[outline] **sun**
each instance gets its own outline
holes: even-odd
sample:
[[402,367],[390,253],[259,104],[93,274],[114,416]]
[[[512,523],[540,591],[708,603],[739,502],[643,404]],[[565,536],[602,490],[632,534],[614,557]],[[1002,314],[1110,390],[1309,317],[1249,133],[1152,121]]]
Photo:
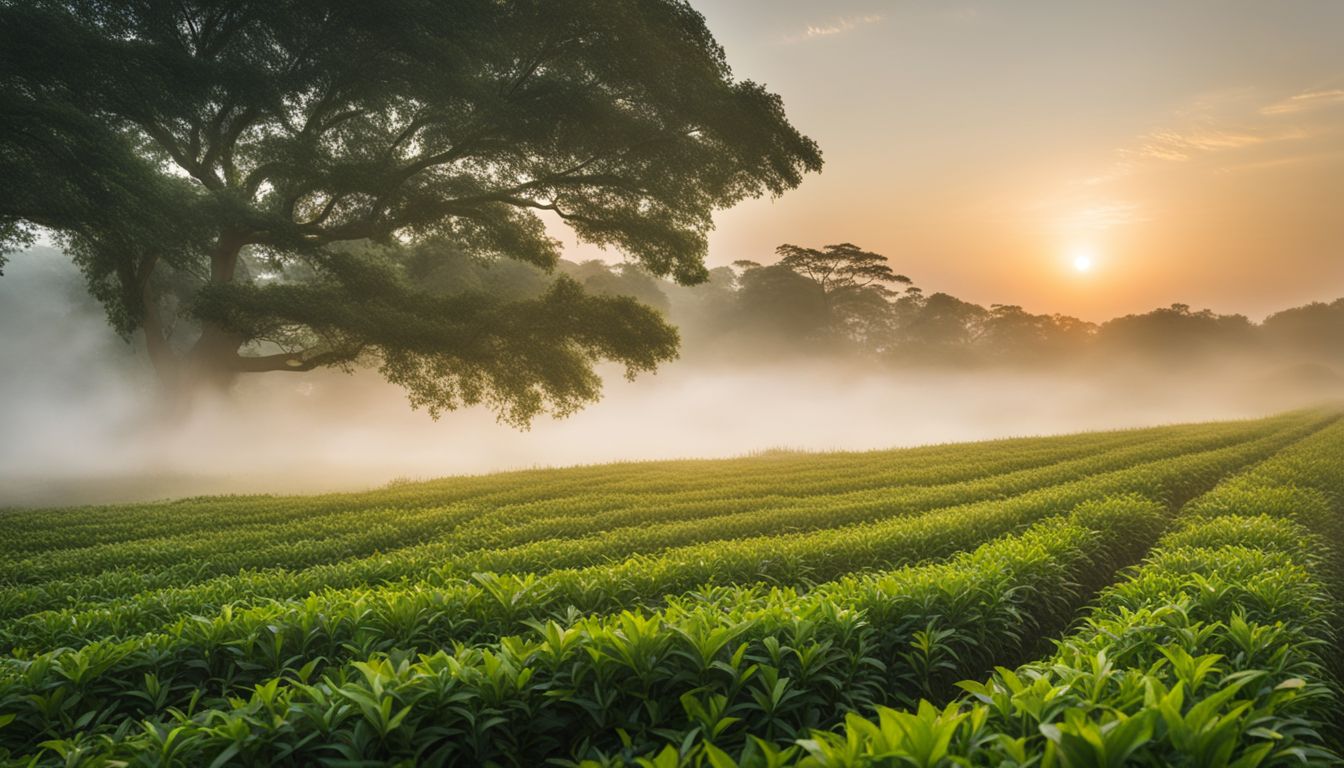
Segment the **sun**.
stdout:
[[1095,249],[1089,246],[1076,246],[1070,250],[1069,255],[1074,270],[1079,273],[1086,273],[1091,271],[1094,267],[1096,263],[1096,254]]

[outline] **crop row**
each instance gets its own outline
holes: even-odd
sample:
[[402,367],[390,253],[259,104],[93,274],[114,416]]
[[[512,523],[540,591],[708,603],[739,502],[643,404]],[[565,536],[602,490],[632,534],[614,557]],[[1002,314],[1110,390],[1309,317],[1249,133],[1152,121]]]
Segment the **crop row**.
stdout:
[[[382,576],[418,574],[416,579],[368,589],[360,560],[307,572],[249,574],[80,610],[44,612],[9,622],[0,633],[0,643],[6,648],[35,650],[88,644],[101,637],[109,647],[122,637],[154,633],[119,645],[127,657],[152,649],[155,656],[185,645],[210,655],[216,645],[269,646],[288,656],[298,644],[329,637],[320,655],[340,655],[339,649],[376,650],[408,642],[430,643],[512,632],[520,621],[543,618],[568,609],[599,611],[640,604],[705,584],[763,583],[798,584],[830,579],[858,569],[886,569],[923,559],[947,556],[1090,499],[1125,493],[1145,493],[1175,505],[1208,489],[1228,473],[1268,455],[1302,434],[1299,427],[1230,447],[1169,458],[1025,493],[1016,497],[953,507],[928,513],[788,535],[751,536],[757,531],[786,529],[789,512],[759,512],[754,515],[712,519],[698,525],[649,525],[585,538],[549,541],[503,550],[483,550],[453,557],[440,553],[425,563],[404,556],[386,560]],[[830,519],[815,511],[814,525],[846,521],[845,511],[830,511]],[[269,593],[288,599],[244,609],[242,598],[255,602]],[[521,575],[503,578],[475,577],[484,572]],[[656,557],[626,554],[662,550]]]
[[[1336,425],[1251,472],[1231,479],[1193,504],[1133,577],[1105,592],[1083,628],[1063,642],[1052,658],[1014,670],[1001,669],[985,683],[962,683],[969,695],[942,708],[925,701],[911,712],[880,708],[875,720],[850,713],[842,730],[817,732],[789,747],[756,740],[735,759],[702,732],[686,743],[649,753],[641,763],[658,768],[682,765],[746,766],[789,765],[824,767],[896,765],[1182,765],[1254,767],[1338,764],[1341,733],[1337,677],[1341,516],[1344,509],[1344,428]],[[623,764],[623,757],[610,755],[593,763]]]
[[[243,496],[188,499],[169,503],[43,511],[42,516],[0,512],[0,528],[7,522],[25,525],[25,536],[11,548],[15,555],[77,549],[150,539],[172,539],[179,542],[199,533],[250,532],[278,525],[285,530],[297,522],[320,525],[333,520],[355,529],[371,509],[391,513],[428,507],[460,506],[476,510],[514,508],[523,514],[548,501],[612,497],[658,497],[662,502],[716,497],[729,487],[742,496],[819,495],[881,486],[942,484],[1026,468],[1166,436],[1191,427],[1164,427],[1070,436],[993,441],[954,448],[946,446],[853,454],[800,454],[711,462],[655,462],[507,473],[420,483],[372,492],[310,497]],[[1212,430],[1244,429],[1244,425],[1212,425],[1199,427]]]
[[[1164,524],[1162,508],[1151,501],[1131,498],[1085,504],[1067,517],[1043,521],[1022,534],[995,541],[945,563],[827,582],[802,595],[790,588],[729,587],[669,601],[663,611],[536,623],[535,632],[483,646],[461,645],[417,658],[403,651],[377,655],[334,669],[317,681],[308,665],[255,685],[247,697],[190,701],[179,709],[163,709],[182,694],[173,681],[150,675],[134,680],[102,676],[78,653],[62,653],[26,662],[21,675],[0,690],[0,711],[15,718],[0,734],[12,754],[45,739],[46,755],[130,757],[150,755],[163,764],[314,762],[343,759],[406,759],[421,764],[476,764],[493,760],[525,765],[589,749],[644,748],[703,723],[739,723],[785,738],[828,722],[832,712],[899,702],[944,688],[960,676],[1033,650],[1037,637],[1066,623],[1081,600],[1145,550]],[[156,718],[140,730],[128,730],[127,719],[152,713]]]
[[[301,535],[267,526],[246,536],[198,536],[189,546],[174,538],[76,550],[16,562],[11,569],[29,583],[0,590],[0,616],[13,616],[39,610],[109,600],[161,587],[187,585],[244,567],[282,562],[290,570],[334,560],[348,570],[359,553],[386,539],[388,529],[405,528],[407,539],[433,539],[386,554],[372,554],[361,559],[381,575],[380,563],[396,560],[401,573],[374,576],[374,581],[414,574],[417,566],[485,547],[500,549],[535,544],[544,548],[548,540],[658,524],[668,525],[667,536],[680,542],[721,538],[712,533],[720,527],[737,535],[840,525],[1018,493],[1067,479],[1155,458],[1246,439],[1270,426],[1298,425],[1305,417],[1235,429],[1203,427],[1158,442],[1148,441],[1072,460],[941,485],[857,491],[822,497],[740,497],[732,487],[719,489],[719,499],[607,498],[595,493],[556,500],[533,508],[503,507],[484,514],[461,508],[402,511],[397,517],[363,509],[361,517],[377,516],[378,524],[344,537],[301,520],[294,522]],[[765,509],[782,528],[751,526]],[[437,519],[443,519],[441,535],[431,535]]]
[[374,491],[313,496],[224,496],[192,498],[160,503],[45,510],[38,516],[0,509],[0,527],[21,525],[26,535],[13,543],[15,554],[192,533],[207,529],[249,528],[357,510],[378,509],[395,510],[468,503],[488,509],[594,493],[650,495],[717,492],[726,487],[767,495],[782,487],[797,487],[800,493],[825,493],[849,490],[864,482],[876,485],[935,484],[1028,467],[1037,462],[1065,459],[1122,445],[1162,439],[1191,431],[1239,431],[1258,422],[1166,426],[1057,436],[1008,439],[856,453],[776,453],[734,460],[690,460],[603,464],[560,469],[531,470],[452,478],[394,486]]

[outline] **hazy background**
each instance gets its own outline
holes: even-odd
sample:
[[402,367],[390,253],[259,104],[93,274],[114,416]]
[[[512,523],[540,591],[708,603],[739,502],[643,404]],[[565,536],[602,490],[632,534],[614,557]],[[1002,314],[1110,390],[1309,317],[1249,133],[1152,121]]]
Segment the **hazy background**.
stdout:
[[1344,395],[1333,369],[1273,364],[1254,366],[1228,361],[1172,370],[1150,365],[1098,369],[902,369],[883,361],[832,356],[756,355],[741,363],[691,347],[686,358],[631,383],[609,369],[604,400],[566,420],[539,419],[528,433],[497,424],[483,408],[447,414],[438,422],[408,407],[403,393],[371,372],[245,375],[229,401],[203,401],[187,420],[166,420],[156,404],[155,383],[138,348],[115,337],[70,263],[53,250],[16,254],[0,283],[0,359],[0,506],[105,502],[213,493],[286,492],[368,488],[394,480],[527,467],[655,458],[736,456],[767,449],[861,449],[1257,415]]
[[[964,2],[960,0],[696,0],[737,72],[782,95],[792,122],[822,145],[827,169],[781,199],[750,201],[717,216],[709,257],[711,267],[746,259],[769,263],[780,242],[812,246],[849,240],[886,256],[928,293],[944,292],[983,306],[1001,303],[1098,322],[1179,302],[1260,320],[1275,310],[1344,296],[1344,1],[1194,0],[1182,3]],[[735,364],[733,354],[704,355],[691,343],[686,358],[630,384],[609,370],[604,400],[563,422],[541,418],[528,433],[501,426],[483,409],[452,413],[435,423],[372,373],[244,376],[231,402],[204,403],[186,423],[166,423],[154,406],[154,382],[139,349],[115,337],[66,258],[42,252],[16,255],[0,284],[0,505],[99,501],[211,492],[286,491],[367,487],[399,478],[626,459],[737,455],[765,449],[853,449],[1256,415],[1341,396],[1338,368],[1249,356],[1190,365],[905,369],[869,359],[756,354]],[[583,246],[557,228],[572,260],[620,257]],[[1071,267],[1080,255],[1092,259],[1090,272]]]

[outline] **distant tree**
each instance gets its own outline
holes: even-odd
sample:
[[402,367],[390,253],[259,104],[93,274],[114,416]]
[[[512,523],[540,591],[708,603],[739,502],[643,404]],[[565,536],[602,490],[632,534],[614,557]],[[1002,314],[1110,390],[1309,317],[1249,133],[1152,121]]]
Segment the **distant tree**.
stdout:
[[992,304],[983,321],[983,326],[977,340],[987,355],[993,357],[1021,358],[1038,349],[1044,336],[1042,317],[1030,314],[1019,305]]
[[684,286],[662,281],[661,286],[669,301],[669,314],[684,339],[685,348],[689,352],[694,344],[701,343],[728,330],[735,320],[739,277],[732,267],[718,267],[710,270],[708,281],[691,286]]
[[909,325],[922,310],[926,302],[926,298],[922,289],[917,286],[910,285],[893,300],[893,310],[894,320],[898,328]]
[[1018,363],[1029,363],[1080,352],[1095,330],[1095,326],[1079,319],[1062,315],[1031,314],[1018,305],[993,304],[983,321],[982,331],[976,341],[988,357],[1002,359]]
[[[1344,358],[1344,299],[1302,306],[1275,313],[1257,327],[1242,315],[1223,315],[1178,303],[1146,313],[1117,318],[1101,325],[1063,314],[1033,314],[1017,304],[994,304],[986,308],[945,293],[927,294],[911,284],[898,293],[875,281],[838,306],[828,303],[820,277],[834,287],[845,283],[818,271],[817,254],[788,249],[794,258],[769,267],[744,259],[716,271],[723,276],[711,290],[698,286],[670,291],[672,315],[681,323],[696,324],[698,345],[713,346],[716,340],[746,335],[769,352],[814,355],[821,352],[883,356],[893,362],[1027,365],[1137,360],[1167,365],[1214,355],[1280,353],[1311,363],[1332,363]],[[727,314],[720,309],[735,300],[739,312]],[[837,311],[852,313],[839,325]],[[843,289],[833,288],[831,302],[844,293]],[[849,339],[827,332],[844,329]],[[741,357],[741,345],[732,352]]]
[[1219,315],[1207,309],[1193,312],[1188,304],[1176,303],[1168,307],[1137,315],[1133,314],[1110,320],[1100,326],[1097,332],[1098,344],[1105,349],[1169,363],[1193,362],[1208,354],[1241,351],[1251,348],[1256,338],[1254,327],[1244,315]]
[[613,266],[599,260],[590,260],[567,266],[562,261],[562,270],[592,293],[613,296],[627,296],[635,299],[644,305],[658,310],[665,315],[669,309],[669,302],[657,279],[635,264],[624,263]]
[[890,284],[912,284],[910,278],[894,272],[883,255],[863,250],[850,243],[827,245],[821,249],[804,248],[790,244],[784,244],[775,249],[780,258],[777,264],[792,270],[818,283],[826,295],[831,296],[868,287],[883,288]]
[[898,347],[904,351],[928,360],[966,360],[970,358],[972,347],[983,334],[989,311],[980,306],[941,292],[926,296],[916,292],[909,292],[896,302]]
[[1261,333],[1272,349],[1306,356],[1325,361],[1337,361],[1344,358],[1344,299],[1339,299],[1329,304],[1318,302],[1277,312],[1266,318],[1261,327]]
[[777,247],[776,253],[780,258],[776,266],[788,269],[813,281],[820,287],[832,330],[840,332],[861,345],[870,346],[878,344],[877,340],[888,336],[892,320],[890,299],[894,294],[889,286],[897,284],[911,285],[910,278],[892,271],[885,256],[864,250],[851,243],[839,243],[815,249],[786,244]]
[[691,284],[706,277],[703,261],[712,212],[748,197],[783,193],[822,165],[816,145],[789,125],[779,98],[753,82],[736,80],[702,16],[681,0],[528,0],[504,3],[493,0],[261,0],[106,3],[83,0],[0,0],[0,245],[23,245],[39,226],[56,233],[121,334],[142,333],[154,367],[168,386],[231,382],[239,373],[301,370],[369,361],[431,411],[487,401],[507,420],[523,423],[542,410],[568,412],[597,397],[596,359],[618,360],[632,376],[676,355],[677,335],[658,315],[625,296],[589,295],[563,277],[526,299],[480,290],[433,292],[408,269],[404,247],[440,240],[440,253],[554,266],[560,245],[544,231],[541,212],[564,222],[583,240],[619,248],[653,273]]
[[1056,357],[1082,354],[1095,339],[1098,329],[1097,324],[1074,317],[1057,313],[1049,316],[1046,343],[1050,354]]
[[757,338],[773,339],[772,348],[788,347],[815,350],[814,344],[827,330],[829,321],[824,293],[816,283],[783,266],[771,265],[747,269],[740,275],[737,296],[739,311],[738,327]]

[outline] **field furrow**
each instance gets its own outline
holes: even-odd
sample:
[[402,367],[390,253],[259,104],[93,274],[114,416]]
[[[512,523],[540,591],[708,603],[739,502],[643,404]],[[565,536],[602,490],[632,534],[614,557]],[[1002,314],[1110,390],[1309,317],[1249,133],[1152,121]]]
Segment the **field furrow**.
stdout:
[[[808,493],[809,481],[795,478],[767,487],[762,495],[746,494],[730,481],[711,492],[693,491],[687,499],[676,493],[588,491],[558,498],[484,508],[465,505],[418,508],[366,508],[344,511],[337,522],[303,516],[285,523],[256,526],[247,533],[205,531],[169,537],[146,536],[140,540],[31,556],[0,567],[0,581],[15,584],[0,593],[0,617],[11,604],[55,608],[64,599],[88,600],[125,594],[111,590],[134,584],[139,591],[169,584],[179,585],[221,574],[283,565],[287,570],[342,561],[376,552],[413,557],[422,546],[430,557],[482,547],[498,548],[621,528],[755,514],[760,511],[802,510],[796,517],[827,520],[824,514],[806,515],[811,511],[847,508],[852,516],[895,514],[1013,493],[1107,468],[1242,439],[1257,433],[1257,424],[1236,424],[1114,443],[1115,435],[1106,434],[1096,443],[1087,440],[1082,455],[1057,449],[1032,458],[1024,468],[1004,459],[965,465],[940,478],[929,478],[927,472],[869,474],[863,478],[876,487],[832,489],[829,493]],[[637,480],[651,488],[660,487],[656,478],[645,478],[636,468]],[[921,485],[909,482],[922,475],[933,484]]]
[[[1162,427],[1072,436],[991,441],[971,447],[939,447],[851,454],[840,462],[826,461],[824,455],[807,455],[806,460],[790,454],[720,462],[703,461],[661,462],[505,473],[395,487],[385,491],[313,497],[210,497],[158,504],[47,510],[37,525],[29,524],[22,540],[15,542],[13,554],[48,554],[75,549],[88,551],[151,538],[161,541],[189,541],[202,533],[193,515],[208,514],[216,522],[209,534],[222,536],[262,529],[281,534],[301,522],[306,526],[336,521],[346,528],[359,528],[372,510],[393,514],[401,510],[454,507],[480,512],[507,508],[526,518],[558,502],[573,505],[576,501],[598,511],[619,504],[723,499],[726,488],[742,499],[780,495],[810,496],[898,485],[939,485],[1057,462],[1151,439],[1163,439],[1181,428]],[[20,513],[0,511],[0,525]]]
[[316,499],[204,499],[144,507],[138,534],[134,506],[101,510],[58,533],[79,510],[6,512],[4,526],[31,514],[40,533],[0,566],[9,581],[0,597],[0,760],[36,765],[502,764],[586,761],[585,765],[716,766],[1002,765],[1123,763],[1264,766],[1331,762],[1338,728],[1339,602],[1344,586],[1344,421],[1332,410],[1260,420],[902,451],[589,467],[463,479]]
[[[1068,638],[1051,658],[1013,671],[1004,669],[984,683],[963,683],[968,696],[941,709],[923,701],[914,711],[882,710],[875,721],[851,713],[842,732],[817,732],[783,754],[770,750],[775,765],[838,766],[874,765],[887,758],[927,754],[932,763],[1019,764],[1032,754],[1067,765],[1090,764],[1298,766],[1339,764],[1344,738],[1340,713],[1339,641],[1344,506],[1344,424],[1337,424],[1247,473],[1236,476],[1187,507],[1174,528],[1132,577],[1106,591],[1079,631]],[[687,764],[717,747],[705,744],[664,751],[662,764]],[[917,734],[940,733],[935,754]],[[746,765],[760,759],[744,755]]]
[[[891,500],[879,502],[892,520],[872,522],[873,506],[764,510],[678,523],[634,526],[577,538],[546,539],[505,549],[472,548],[457,555],[451,546],[426,547],[294,573],[254,573],[216,579],[191,587],[156,591],[90,607],[44,612],[6,622],[0,633],[0,646],[35,649],[84,644],[96,637],[118,637],[162,628],[179,617],[215,613],[228,604],[239,607],[262,599],[298,599],[319,590],[360,589],[381,582],[409,582],[410,591],[429,589],[430,600],[437,599],[440,588],[457,586],[481,572],[543,574],[554,569],[580,568],[673,548],[686,550],[673,558],[670,588],[646,579],[638,592],[625,592],[632,599],[652,599],[708,582],[760,581],[791,584],[834,577],[857,568],[881,568],[950,554],[1089,499],[1125,492],[1151,493],[1165,501],[1178,501],[1194,492],[1185,485],[1207,483],[1240,464],[1255,460],[1313,427],[1316,421],[1292,421],[1255,440],[1209,451],[1189,452],[1190,448],[1208,445],[1205,438],[1168,445],[1145,444],[1121,457],[1098,457],[1087,465],[1095,471],[1155,454],[1164,458],[995,500],[960,505],[930,512],[897,514]],[[649,565],[637,560],[631,568],[607,567],[634,579]],[[426,609],[453,616],[454,600]],[[468,584],[464,594],[479,598],[489,593]],[[782,531],[820,529],[822,536]]]

